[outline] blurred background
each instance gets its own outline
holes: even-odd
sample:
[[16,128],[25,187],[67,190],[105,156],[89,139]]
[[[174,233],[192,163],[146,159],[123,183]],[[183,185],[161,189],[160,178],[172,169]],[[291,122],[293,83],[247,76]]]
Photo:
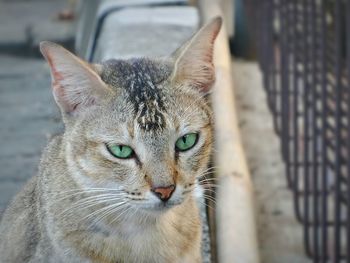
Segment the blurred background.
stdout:
[[[226,15],[232,59],[234,88],[237,103],[239,124],[255,191],[258,236],[261,261],[266,263],[341,262],[350,262],[350,96],[349,92],[350,58],[350,3],[346,0],[233,0]],[[60,44],[84,57],[88,48],[84,36],[88,35],[98,1],[56,0],[0,0],[0,212],[0,216],[10,200],[30,177],[36,173],[41,152],[51,137],[63,130],[60,115],[51,94],[49,69],[38,51],[38,45],[41,40],[49,40]]]
[[0,214],[6,206],[14,194],[18,192],[26,181],[37,172],[37,167],[42,150],[52,136],[62,130],[61,119],[50,90],[50,74],[47,66],[39,52],[38,45],[41,40],[51,40],[62,44],[71,50],[74,45],[75,32],[74,1],[56,0],[6,1],[0,0],[0,7],[0,146]]

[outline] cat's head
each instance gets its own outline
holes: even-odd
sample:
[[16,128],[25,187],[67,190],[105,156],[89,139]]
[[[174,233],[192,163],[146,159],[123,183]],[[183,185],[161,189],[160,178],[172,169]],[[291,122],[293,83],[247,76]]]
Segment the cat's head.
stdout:
[[200,30],[170,57],[157,59],[139,58],[124,60],[109,60],[99,64],[90,64],[78,58],[60,46],[49,42],[41,42],[41,51],[51,67],[53,93],[56,101],[61,110],[66,129],[64,136],[65,154],[68,169],[72,177],[82,189],[106,189],[105,194],[116,193],[114,199],[132,206],[150,211],[159,210],[182,203],[193,194],[196,184],[196,179],[204,173],[208,165],[212,142],[212,115],[207,96],[215,78],[213,63],[213,45],[221,26],[221,18],[216,18]]

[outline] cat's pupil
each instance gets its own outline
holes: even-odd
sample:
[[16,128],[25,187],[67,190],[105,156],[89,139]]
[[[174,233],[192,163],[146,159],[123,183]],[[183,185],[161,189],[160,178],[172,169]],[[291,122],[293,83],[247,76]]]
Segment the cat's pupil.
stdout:
[[186,136],[183,136],[182,139],[183,143],[186,144]]

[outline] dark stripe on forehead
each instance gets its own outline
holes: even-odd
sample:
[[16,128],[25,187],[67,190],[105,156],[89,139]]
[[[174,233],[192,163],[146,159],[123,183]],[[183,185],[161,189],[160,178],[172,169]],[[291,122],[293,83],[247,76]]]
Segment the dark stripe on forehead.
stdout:
[[149,59],[131,59],[129,60],[109,60],[103,63],[103,71],[101,77],[104,82],[116,88],[121,88],[126,91],[128,99],[134,107],[137,120],[141,128],[147,131],[161,129],[165,128],[165,118],[163,114],[166,112],[166,99],[160,84],[170,76],[171,70],[170,66],[164,63],[156,62]]

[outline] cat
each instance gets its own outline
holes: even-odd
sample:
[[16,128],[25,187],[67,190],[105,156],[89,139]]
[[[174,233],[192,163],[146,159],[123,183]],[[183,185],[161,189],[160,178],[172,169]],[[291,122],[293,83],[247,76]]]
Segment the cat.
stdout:
[[200,189],[198,178],[204,174],[208,166],[213,142],[213,118],[208,96],[215,79],[215,72],[213,64],[213,47],[222,23],[221,18],[217,17],[203,27],[172,55],[166,58],[138,58],[123,60],[113,59],[97,64],[89,64],[57,44],[46,42],[40,43],[40,50],[50,66],[53,95],[61,111],[65,131],[51,140],[42,155],[38,175],[32,178],[15,198],[5,212],[0,225],[0,262],[5,263],[79,263],[83,262],[100,263],[142,263],[201,262],[201,225],[198,208],[194,196],[196,191]]

